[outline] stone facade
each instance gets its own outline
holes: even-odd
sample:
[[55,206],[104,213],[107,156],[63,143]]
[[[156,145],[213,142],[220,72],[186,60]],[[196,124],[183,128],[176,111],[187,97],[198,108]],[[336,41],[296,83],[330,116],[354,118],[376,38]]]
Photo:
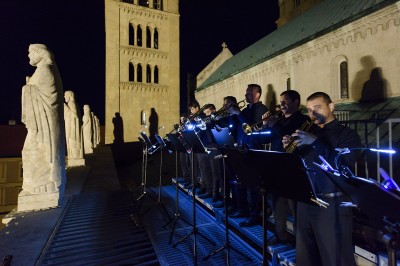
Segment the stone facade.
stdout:
[[[363,85],[370,77],[371,71],[375,68],[379,68],[386,85],[386,97],[400,96],[400,66],[397,61],[400,56],[400,7],[397,2],[384,8],[315,39],[272,58],[221,81],[196,92],[196,98],[201,105],[208,103],[214,103],[218,109],[222,105],[223,97],[229,95],[233,95],[239,100],[243,99],[247,84],[254,83],[260,84],[263,89],[262,101],[268,106],[275,98],[275,102],[281,92],[288,89],[288,80],[291,89],[295,89],[301,94],[303,102],[307,96],[316,91],[323,91],[329,94],[336,103],[356,102],[360,99]],[[342,96],[340,85],[340,66],[341,62],[347,62],[348,70],[348,98]]]
[[[114,139],[113,118],[118,112],[123,121],[124,141],[136,141],[140,131],[150,126],[148,119],[153,107],[158,115],[158,124],[167,128],[167,130],[179,121],[179,94],[180,90],[179,73],[180,69],[179,56],[179,23],[178,0],[148,1],[148,6],[141,6],[144,4],[137,0],[127,1],[105,0],[106,42],[106,96],[105,143],[112,143]],[[146,121],[142,122],[143,114],[146,114]]]

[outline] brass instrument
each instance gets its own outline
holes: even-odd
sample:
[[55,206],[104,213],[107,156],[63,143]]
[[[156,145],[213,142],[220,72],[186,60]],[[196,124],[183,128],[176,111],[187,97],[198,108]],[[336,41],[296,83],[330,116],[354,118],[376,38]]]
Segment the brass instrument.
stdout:
[[[284,148],[284,152],[291,153],[295,152],[294,151],[297,147],[297,143],[295,138],[291,138],[291,139],[288,145]],[[310,130],[316,119],[317,118],[312,118],[314,119],[308,120],[301,126],[300,130],[307,132]]]
[[264,118],[262,120],[255,123],[251,125],[244,123],[242,124],[242,128],[245,134],[249,134],[256,131],[258,131],[261,129],[258,127],[262,126],[263,121],[265,121],[272,118],[281,118],[283,115],[283,113],[280,109],[279,111],[273,112],[269,112],[269,114]]
[[183,121],[182,120],[179,127],[179,131],[184,131],[186,127],[187,126],[193,122],[196,118],[202,114],[204,110],[207,105],[208,104],[204,105],[194,114],[184,118]]
[[215,118],[216,117],[225,117],[229,116],[229,109],[234,108],[236,108],[240,110],[244,108],[246,105],[246,101],[245,99],[237,103],[231,103],[231,104],[227,106],[223,106],[213,114]]

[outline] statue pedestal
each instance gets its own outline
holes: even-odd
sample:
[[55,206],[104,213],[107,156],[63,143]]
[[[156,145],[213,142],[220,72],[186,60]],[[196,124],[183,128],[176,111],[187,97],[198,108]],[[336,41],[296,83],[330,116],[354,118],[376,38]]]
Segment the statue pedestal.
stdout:
[[17,210],[18,212],[25,211],[30,211],[58,207],[61,203],[62,197],[60,197],[60,192],[53,192],[55,193],[37,194],[31,194],[21,195],[21,192],[18,198],[18,205]]
[[85,166],[85,159],[81,158],[83,159],[77,159],[73,158],[75,159],[68,159],[67,162],[67,167],[83,166]]

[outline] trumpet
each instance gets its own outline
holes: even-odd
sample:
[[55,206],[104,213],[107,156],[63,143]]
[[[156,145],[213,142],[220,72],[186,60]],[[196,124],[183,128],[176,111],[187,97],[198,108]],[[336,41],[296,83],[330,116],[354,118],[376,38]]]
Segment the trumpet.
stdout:
[[187,116],[188,117],[183,118],[181,122],[179,127],[179,131],[184,131],[186,127],[192,123],[197,117],[201,115],[206,108],[207,104],[205,105],[203,105],[195,114]]
[[[291,138],[290,142],[288,144],[284,149],[284,152],[291,153],[295,152],[294,151],[297,147],[297,143],[295,140],[295,138]],[[301,126],[300,130],[308,132],[310,130],[316,119],[317,118],[312,118],[314,119],[308,120]]]
[[260,130],[260,126],[262,126],[263,122],[269,120],[267,119],[275,118],[279,119],[282,118],[283,114],[283,113],[280,109],[279,111],[273,112],[269,112],[267,116],[260,121],[257,122],[251,125],[247,124],[249,123],[244,123],[242,124],[242,128],[245,134],[249,134],[253,132],[258,131]]

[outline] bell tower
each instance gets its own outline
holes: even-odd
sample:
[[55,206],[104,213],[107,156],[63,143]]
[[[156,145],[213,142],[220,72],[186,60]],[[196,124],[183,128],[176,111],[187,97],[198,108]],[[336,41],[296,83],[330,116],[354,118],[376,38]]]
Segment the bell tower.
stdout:
[[[169,132],[169,127],[179,122],[179,102],[180,94],[179,71],[180,67],[179,56],[179,0],[105,0],[106,55],[106,102],[105,131],[105,143],[112,143],[115,139],[115,130],[122,130],[123,141],[136,141],[140,131],[144,131],[150,134],[149,129],[153,128],[165,127]],[[122,127],[115,128],[116,117],[123,123]]]
[[280,17],[279,18],[276,22],[277,23],[277,27],[279,28],[306,11],[317,4],[323,0],[279,0]]

